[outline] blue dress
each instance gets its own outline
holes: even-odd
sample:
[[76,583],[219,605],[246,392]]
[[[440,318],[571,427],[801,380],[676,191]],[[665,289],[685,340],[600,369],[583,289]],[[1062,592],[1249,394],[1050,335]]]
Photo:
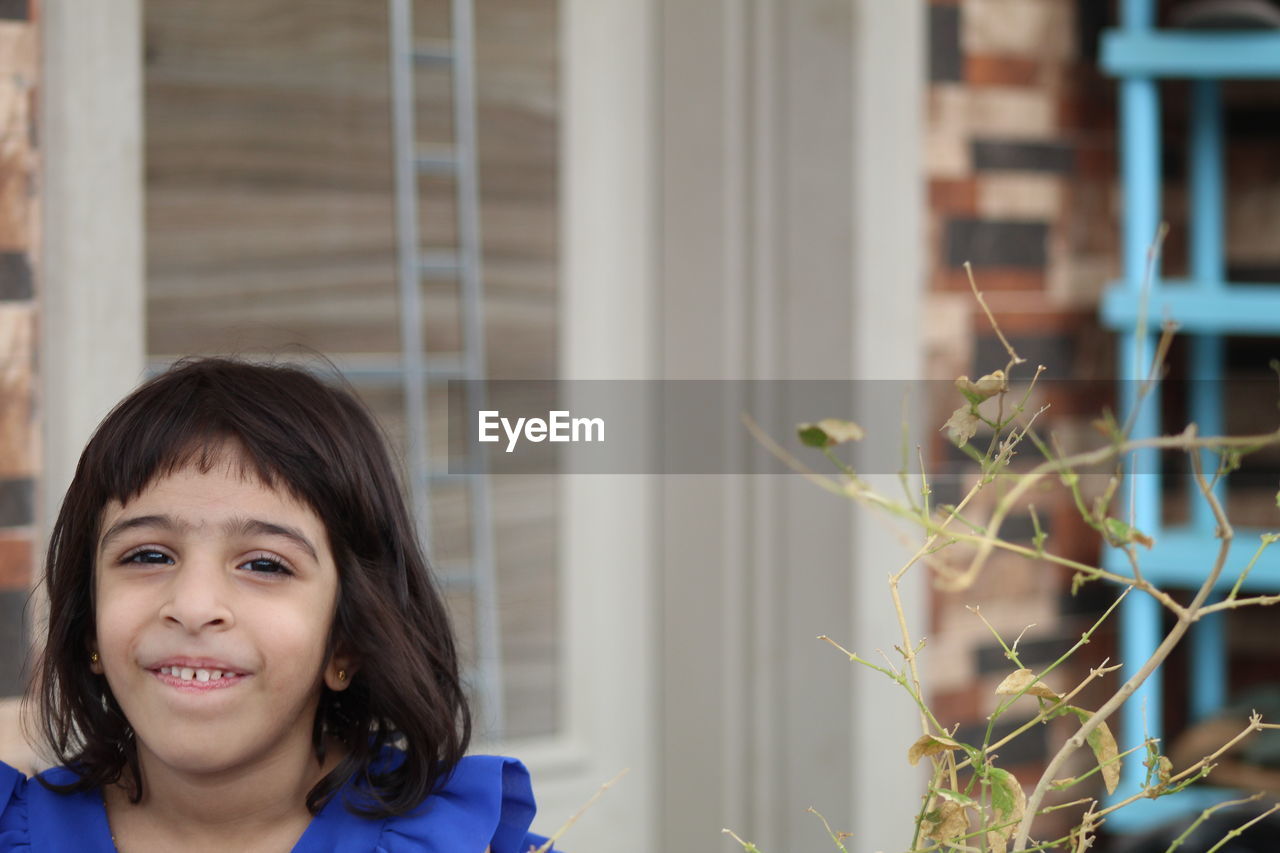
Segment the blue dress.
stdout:
[[[342,788],[311,821],[292,853],[480,853],[491,845],[493,853],[527,853],[547,840],[527,831],[536,810],[527,770],[517,759],[476,755],[462,758],[447,783],[411,815],[372,820],[354,815],[343,806],[349,787]],[[52,792],[7,765],[0,762],[0,853],[111,853],[115,851],[100,790],[64,795]],[[51,781],[64,784],[76,777],[67,768],[56,768],[41,774]]]

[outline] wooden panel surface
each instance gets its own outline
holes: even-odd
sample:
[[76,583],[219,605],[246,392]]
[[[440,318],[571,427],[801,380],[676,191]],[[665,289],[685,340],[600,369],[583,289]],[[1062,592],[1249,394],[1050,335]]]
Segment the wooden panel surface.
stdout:
[[[146,76],[147,350],[154,356],[202,352],[261,352],[300,344],[330,354],[398,351],[386,2],[378,0],[147,0],[145,6]],[[477,1],[478,124],[488,364],[493,378],[556,377],[557,113],[556,0]],[[557,640],[555,607],[556,503],[554,476],[519,475],[495,483],[496,546],[509,722],[512,735],[551,732],[555,726]],[[418,128],[421,141],[449,142],[452,123],[448,73],[419,70],[416,75]],[[454,238],[452,181],[423,178],[420,213],[424,245],[447,244]],[[429,350],[448,351],[458,346],[456,301],[447,285],[425,285],[424,327]],[[444,37],[448,30],[448,0],[414,0],[415,32],[420,37]],[[442,541],[465,541],[465,504],[457,495],[436,507]],[[403,429],[399,395],[370,391],[366,397],[399,444]],[[469,623],[466,603],[458,600],[459,619]]]
[[[156,353],[211,351],[301,343],[325,351],[395,351],[397,343],[386,5],[368,0],[230,0],[215,5],[182,0],[151,0],[146,5],[146,87],[149,351]],[[555,376],[556,128],[555,3],[538,2],[478,3],[478,114],[490,371],[494,377]],[[424,141],[448,141],[451,125],[448,74],[423,69],[417,73],[419,132]],[[424,178],[421,220],[424,244],[449,243],[454,235],[451,181]],[[441,34],[448,25],[446,2],[416,2],[416,31],[421,35]],[[427,310],[424,322],[431,348],[443,349],[455,319],[450,313]]]

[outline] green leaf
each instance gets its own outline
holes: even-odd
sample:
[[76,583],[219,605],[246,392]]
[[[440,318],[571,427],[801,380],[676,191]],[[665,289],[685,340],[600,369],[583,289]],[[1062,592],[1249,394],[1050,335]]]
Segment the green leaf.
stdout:
[[1011,834],[1024,815],[1026,804],[1025,792],[1019,782],[1009,771],[998,768],[989,768],[987,779],[991,787],[992,806],[997,814],[997,823],[1010,825],[999,831],[1007,838]]
[[825,432],[814,424],[802,424],[797,428],[799,437],[803,445],[810,447],[821,448],[828,446],[828,438]]
[[1119,519],[1113,518],[1105,518],[1104,523],[1106,533],[1113,542],[1118,544],[1137,543],[1150,549],[1154,544],[1154,539]]
[[961,792],[950,789],[940,788],[935,792],[938,797],[945,801],[954,803],[963,806],[976,808],[979,804],[974,800]]

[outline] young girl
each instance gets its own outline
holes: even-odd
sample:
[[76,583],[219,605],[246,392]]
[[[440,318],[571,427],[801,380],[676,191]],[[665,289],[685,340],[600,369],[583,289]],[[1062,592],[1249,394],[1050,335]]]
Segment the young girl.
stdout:
[[40,721],[40,738],[61,765],[30,780],[0,763],[0,851],[388,851],[525,853],[545,840],[527,832],[535,809],[526,770],[515,759],[465,755],[471,733],[449,621],[420,549],[380,432],[355,397],[292,368],[204,358],[181,363],[128,396],[103,420],[81,458],[51,536],[46,572],[50,614],[47,640],[28,702]]

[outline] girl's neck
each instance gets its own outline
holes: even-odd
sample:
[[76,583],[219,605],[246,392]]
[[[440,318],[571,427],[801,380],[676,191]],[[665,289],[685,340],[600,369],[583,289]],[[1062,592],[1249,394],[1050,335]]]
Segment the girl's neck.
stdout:
[[190,774],[168,767],[140,748],[139,758],[144,782],[143,799],[133,804],[123,783],[104,790],[104,800],[117,849],[125,853],[148,853],[152,850],[224,851],[228,849],[251,851],[290,851],[312,818],[305,804],[308,791],[342,759],[337,743],[329,745],[323,766],[311,750],[282,749],[247,768],[235,768],[211,774]]

